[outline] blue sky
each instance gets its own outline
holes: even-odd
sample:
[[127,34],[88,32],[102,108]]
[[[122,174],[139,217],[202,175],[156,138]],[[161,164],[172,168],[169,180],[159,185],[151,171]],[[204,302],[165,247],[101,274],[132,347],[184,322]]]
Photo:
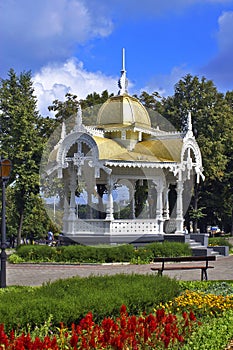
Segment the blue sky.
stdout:
[[130,94],[139,93],[144,90],[150,93],[158,91],[164,96],[173,95],[175,83],[188,73],[213,80],[219,91],[225,92],[233,89],[233,0],[79,0],[0,0],[0,33],[1,39],[0,62],[0,76],[5,79],[10,68],[14,68],[17,73],[31,70],[40,111],[44,115],[48,115],[47,107],[56,98],[63,100],[66,92],[77,94],[81,98],[85,98],[88,93],[101,92],[106,89],[110,92],[117,93],[118,89],[117,84],[121,68],[121,53],[123,46],[126,51],[126,67]]

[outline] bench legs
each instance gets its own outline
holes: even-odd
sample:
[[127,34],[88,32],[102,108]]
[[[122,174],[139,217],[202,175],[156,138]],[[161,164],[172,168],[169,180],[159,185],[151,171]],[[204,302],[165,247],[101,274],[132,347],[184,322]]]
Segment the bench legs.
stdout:
[[207,273],[207,268],[202,268],[201,277],[202,282],[204,280],[208,281],[206,280],[208,280]]
[[[201,278],[202,282],[203,280],[207,281],[208,280],[207,271],[208,267],[206,268],[201,268]],[[158,269],[158,276],[162,276],[163,274],[163,269]]]

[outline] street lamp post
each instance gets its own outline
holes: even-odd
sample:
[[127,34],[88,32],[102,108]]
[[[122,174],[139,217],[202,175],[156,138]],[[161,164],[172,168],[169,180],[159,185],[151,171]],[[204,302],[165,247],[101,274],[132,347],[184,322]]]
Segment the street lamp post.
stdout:
[[2,216],[1,237],[1,256],[0,254],[1,262],[1,274],[0,287],[5,289],[6,285],[6,262],[7,258],[6,251],[6,211],[5,194],[6,184],[9,178],[11,170],[11,161],[7,159],[4,159],[0,158],[0,178],[2,186]]

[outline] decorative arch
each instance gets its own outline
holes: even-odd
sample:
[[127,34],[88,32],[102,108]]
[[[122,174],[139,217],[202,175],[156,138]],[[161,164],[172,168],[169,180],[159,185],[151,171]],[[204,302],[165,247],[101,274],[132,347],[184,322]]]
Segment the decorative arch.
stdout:
[[[202,172],[203,170],[201,153],[198,145],[195,139],[193,138],[189,138],[185,140],[184,139],[184,144],[182,148],[181,155],[181,166],[183,170],[188,169],[188,175],[193,167],[197,176],[197,182],[199,182],[199,179],[200,175],[203,180],[204,180],[204,176]],[[190,155],[190,150],[192,151],[195,159],[195,160],[194,164]],[[184,157],[187,151],[188,155],[187,159]],[[188,176],[189,179],[189,174]]]
[[182,146],[181,157],[181,162],[184,162],[185,160],[184,155],[185,157],[185,152],[189,150],[188,149],[192,150],[195,157],[195,162],[197,167],[198,166],[201,170],[202,166],[202,158],[200,150],[198,145],[195,139],[189,139],[185,141],[183,147]]
[[90,149],[92,154],[92,158],[97,159],[99,159],[99,153],[97,145],[93,138],[89,135],[81,132],[77,132],[66,136],[66,137],[63,141],[59,149],[57,156],[57,163],[58,163],[60,167],[64,167],[66,162],[66,158],[69,151],[72,146],[76,143],[83,143],[87,145]]

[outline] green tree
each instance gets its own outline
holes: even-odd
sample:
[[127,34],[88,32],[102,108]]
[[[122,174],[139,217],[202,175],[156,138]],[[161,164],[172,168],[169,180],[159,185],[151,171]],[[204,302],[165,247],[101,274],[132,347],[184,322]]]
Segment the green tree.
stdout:
[[79,105],[79,101],[77,95],[74,95],[68,92],[65,96],[65,101],[63,102],[57,99],[53,101],[52,105],[48,106],[48,110],[51,111],[55,112],[55,118],[56,122],[55,126],[58,126],[62,122],[73,116],[77,114],[78,107]]
[[158,92],[153,92],[152,94],[148,94],[146,91],[144,91],[140,94],[139,98],[137,95],[134,95],[134,97],[138,98],[141,103],[147,108],[155,111],[155,110],[159,109],[158,108],[159,99],[161,99],[161,97]]
[[37,101],[35,96],[30,72],[22,73],[18,76],[12,68],[8,74],[8,79],[1,79],[0,90],[0,104],[1,126],[2,130],[1,137],[1,152],[3,156],[7,157],[11,160],[13,165],[11,178],[9,184],[14,183],[14,193],[15,209],[18,217],[17,228],[17,241],[20,245],[25,212],[30,196],[39,194],[39,166],[44,142],[44,138],[49,122],[40,117],[36,105]]
[[77,113],[80,104],[82,109],[83,114],[82,118],[85,125],[89,125],[96,124],[96,119],[98,111],[101,106],[107,99],[114,94],[109,95],[108,91],[104,90],[101,95],[95,92],[88,94],[85,99],[78,99],[78,96],[70,93],[65,94],[65,101],[55,100],[53,101],[52,105],[48,107],[48,110],[55,112],[56,127],[62,124],[60,123],[69,119],[70,125],[67,125],[68,128],[72,128],[74,123],[74,119],[70,117],[75,117]]
[[162,130],[170,131],[174,131],[175,130],[174,126],[165,119],[161,113],[162,112],[163,112],[162,102],[163,100],[159,94],[159,93],[155,91],[151,94],[149,94],[145,91],[143,91],[140,95],[140,96],[135,95],[133,96],[139,99],[139,100],[147,110],[149,114],[151,121],[151,126],[155,128],[159,126]]
[[83,121],[85,125],[96,125],[97,123],[97,118],[98,112],[103,103],[110,97],[114,95],[113,94],[109,94],[107,90],[104,90],[101,94],[101,95],[95,92],[91,94],[88,94],[86,98],[85,99],[80,101],[83,112]]
[[233,237],[233,124],[232,126],[233,120],[233,91],[228,91],[225,96],[225,99],[229,107],[231,112],[230,125],[230,129],[228,141],[227,153],[228,161],[227,170],[225,174],[223,183],[224,185],[224,194],[223,192],[224,197],[229,199],[224,201],[224,207],[226,207],[225,211],[226,215],[226,220],[224,221],[228,220],[225,225],[229,225],[229,231]]
[[[25,242],[27,238],[30,241],[38,239],[44,238],[49,230],[56,232],[56,228],[53,224],[49,219],[46,213],[43,201],[39,194],[35,194],[31,193],[25,205],[23,226],[22,229],[22,238]],[[18,190],[13,186],[7,187],[7,219],[8,237],[17,237],[17,227],[20,217],[15,200],[15,190]]]
[[[223,191],[223,186],[220,185],[229,173],[229,167],[232,157],[229,157],[229,152],[233,152],[229,150],[229,143],[232,138],[232,127],[233,123],[232,104],[232,95],[225,96],[217,91],[217,89],[211,80],[207,80],[203,77],[199,79],[188,74],[175,85],[175,91],[174,95],[163,100],[160,106],[162,114],[177,128],[185,131],[187,127],[186,122],[188,112],[191,110],[193,126],[202,155],[205,177],[205,182],[195,186],[194,195],[192,204],[196,211],[198,208],[197,201],[200,207],[206,207],[206,212],[207,216],[201,220],[204,230],[210,217],[208,212],[215,212],[215,221],[220,215],[219,207],[223,208],[224,202],[224,196],[220,196]],[[221,192],[218,191],[221,186]],[[216,204],[212,207],[215,202]]]
[[107,90],[104,90],[101,94],[101,95],[95,92],[88,94],[84,100],[81,100],[81,104],[83,109],[87,108],[92,107],[95,105],[102,105],[108,98],[113,96],[113,94],[109,94]]

